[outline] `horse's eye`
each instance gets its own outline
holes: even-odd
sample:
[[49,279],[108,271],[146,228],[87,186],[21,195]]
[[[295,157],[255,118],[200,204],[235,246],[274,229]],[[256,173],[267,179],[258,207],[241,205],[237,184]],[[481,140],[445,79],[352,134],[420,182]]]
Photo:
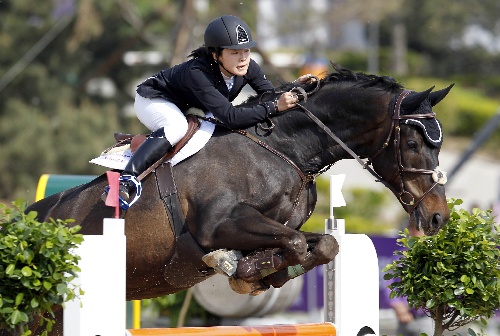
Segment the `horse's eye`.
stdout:
[[407,143],[409,148],[413,149],[417,149],[418,145],[418,143],[417,142],[413,140],[409,140]]

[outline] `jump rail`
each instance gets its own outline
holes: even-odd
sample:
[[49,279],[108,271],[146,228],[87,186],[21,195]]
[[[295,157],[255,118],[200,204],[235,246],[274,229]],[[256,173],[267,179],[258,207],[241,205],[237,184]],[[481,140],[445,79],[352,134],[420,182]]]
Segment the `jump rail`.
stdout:
[[173,335],[196,336],[258,336],[319,336],[335,336],[337,335],[335,326],[331,323],[310,323],[312,324],[280,325],[256,326],[229,326],[207,327],[194,327],[162,329],[158,328],[142,329],[133,329],[128,331],[128,336],[164,336]]

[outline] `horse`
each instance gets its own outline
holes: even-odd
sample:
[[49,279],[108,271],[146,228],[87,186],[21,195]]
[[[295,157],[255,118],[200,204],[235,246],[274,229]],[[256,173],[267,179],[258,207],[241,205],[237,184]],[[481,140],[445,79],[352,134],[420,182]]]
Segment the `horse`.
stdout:
[[[232,130],[218,124],[211,139],[198,153],[170,168],[156,170],[142,180],[142,195],[136,204],[120,214],[126,223],[127,251],[126,300],[153,298],[187,289],[215,274],[214,269],[203,262],[202,257],[208,253],[222,249],[241,252],[240,264],[257,269],[254,253],[274,263],[273,272],[252,271],[246,278],[244,271],[238,280],[252,285],[250,290],[279,287],[295,276],[334,259],[339,246],[331,235],[300,231],[301,227],[314,210],[317,199],[314,179],[339,160],[354,158],[394,193],[409,217],[409,225],[429,235],[436,234],[449,219],[444,183],[444,172],[440,171],[438,157],[442,140],[429,137],[429,130],[421,125],[429,122],[441,130],[432,108],[447,95],[453,85],[441,90],[417,92],[407,90],[392,77],[372,75],[349,70],[333,64],[335,70],[313,84],[285,83],[272,92],[251,97],[242,105],[249,106],[276,99],[284,91],[294,91],[302,98],[296,107],[278,114],[264,123],[241,130]],[[102,219],[113,217],[114,209],[105,205],[100,196],[108,183],[104,173],[90,182],[50,196],[29,206],[26,211],[36,211],[39,221],[50,218],[75,219],[74,223],[82,226],[81,233],[88,235],[102,234]],[[172,223],[172,216],[166,209],[173,207],[162,200],[161,181],[166,170],[174,180],[182,224],[178,230]]]

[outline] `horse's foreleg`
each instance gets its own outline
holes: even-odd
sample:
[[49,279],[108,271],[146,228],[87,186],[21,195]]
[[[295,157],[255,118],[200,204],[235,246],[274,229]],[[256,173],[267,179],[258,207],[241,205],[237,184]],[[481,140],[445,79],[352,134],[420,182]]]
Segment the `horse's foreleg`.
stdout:
[[304,233],[306,237],[310,250],[308,251],[304,260],[300,265],[302,267],[293,266],[289,266],[269,275],[262,280],[265,285],[277,288],[281,287],[288,281],[310,270],[319,265],[329,263],[339,253],[339,245],[333,236],[326,234]]
[[236,276],[241,279],[247,282],[256,282],[269,275],[290,265],[290,264],[283,256],[279,249],[268,249],[264,250],[261,250],[251,253],[238,261]]
[[260,212],[254,208],[246,204],[241,203],[233,208],[229,216],[222,220],[213,218],[214,221],[209,225],[202,225],[196,231],[195,236],[200,245],[206,250],[229,249],[245,251],[254,251],[262,249],[279,249],[287,263],[291,265],[296,265],[303,262],[307,252],[307,242],[304,234],[288,227],[276,221],[266,217]]

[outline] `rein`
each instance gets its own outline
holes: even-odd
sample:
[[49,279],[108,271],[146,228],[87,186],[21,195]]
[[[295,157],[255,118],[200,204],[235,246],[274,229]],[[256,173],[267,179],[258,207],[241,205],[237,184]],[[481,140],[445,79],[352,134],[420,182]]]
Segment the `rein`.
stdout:
[[[293,214],[300,202],[300,198],[308,183],[314,182],[315,179],[318,174],[305,173],[291,160],[283,154],[251,134],[244,130],[239,130],[231,129],[226,126],[217,119],[215,118],[199,117],[202,119],[216,124],[229,129],[231,132],[236,133],[242,135],[256,143],[276,156],[280,158],[293,168],[298,174],[301,180],[301,185],[294,200],[292,204],[292,209],[290,212],[290,214],[284,223],[284,225],[287,225]],[[273,125],[270,129],[271,129],[275,126]]]
[[[403,166],[401,157],[400,138],[400,127],[399,122],[404,119],[412,119],[435,118],[435,112],[424,114],[400,115],[402,101],[413,91],[404,90],[397,97],[393,112],[393,120],[386,140],[381,148],[370,158],[365,162],[326,126],[308,109],[304,105],[297,103],[309,118],[315,123],[328,135],[334,140],[348,153],[361,164],[362,167],[375,177],[377,182],[381,182],[397,196],[400,202],[409,214],[413,213],[420,203],[437,184],[446,184],[446,173],[437,167],[433,170],[411,168]],[[373,169],[373,159],[377,157],[384,149],[388,147],[390,139],[394,132],[394,138],[395,158],[398,165],[398,170],[390,180],[392,180],[399,174],[400,186],[400,192],[392,186]],[[403,172],[417,173],[422,174],[430,174],[434,181],[433,185],[416,200],[414,195],[407,191],[404,184],[403,176]],[[296,87],[291,90],[303,96],[304,102],[306,102],[308,94],[301,88]]]
[[298,166],[292,161],[280,152],[275,149],[267,144],[244,130],[231,130],[234,132],[243,135],[277,156],[283,160],[296,170],[301,179],[301,185],[293,203],[291,212],[284,224],[285,226],[288,223],[300,201],[300,198],[307,184],[315,180],[316,175],[310,173],[304,174]]

